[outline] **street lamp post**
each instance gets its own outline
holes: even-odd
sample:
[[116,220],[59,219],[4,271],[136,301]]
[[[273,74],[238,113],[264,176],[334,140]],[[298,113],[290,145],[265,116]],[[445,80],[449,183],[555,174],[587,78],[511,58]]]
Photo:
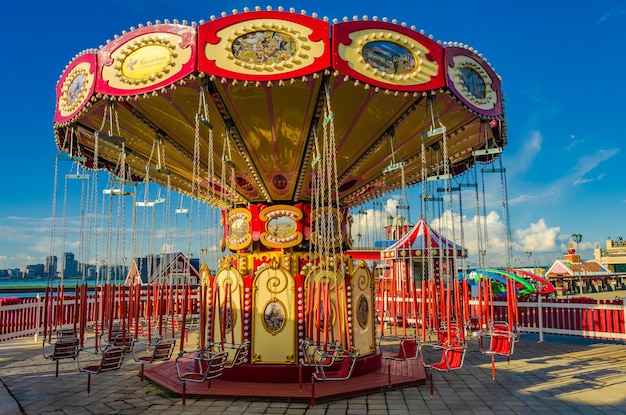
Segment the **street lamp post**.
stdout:
[[[572,239],[576,244],[576,250],[578,257],[579,261],[579,265],[582,262],[580,258],[579,244],[582,240],[582,235],[580,234],[572,234]],[[579,287],[579,293],[582,294],[582,287],[580,279],[580,273],[578,272],[576,273],[578,274],[577,279]]]

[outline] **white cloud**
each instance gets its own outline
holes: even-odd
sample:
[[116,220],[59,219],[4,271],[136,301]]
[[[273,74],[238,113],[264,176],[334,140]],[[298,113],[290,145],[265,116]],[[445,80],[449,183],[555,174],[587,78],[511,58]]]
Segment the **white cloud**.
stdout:
[[626,13],[624,10],[618,7],[615,7],[608,11],[599,18],[597,19],[595,23],[597,24],[601,24],[608,20],[618,16],[623,15]]

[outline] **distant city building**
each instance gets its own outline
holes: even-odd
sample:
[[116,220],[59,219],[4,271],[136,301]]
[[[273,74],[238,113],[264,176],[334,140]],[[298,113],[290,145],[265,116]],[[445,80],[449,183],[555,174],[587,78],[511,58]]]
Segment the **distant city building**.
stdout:
[[616,241],[609,238],[606,242],[606,249],[594,248],[594,256],[597,261],[605,265],[611,272],[626,272],[626,240],[625,242],[621,236]]
[[46,265],[45,263],[44,271],[45,277],[51,278],[55,278],[57,276],[58,262],[57,256],[48,256],[46,259]]
[[26,266],[24,278],[32,279],[39,278],[43,278],[45,274],[45,265],[43,264],[32,264]]
[[77,276],[78,272],[78,265],[74,255],[72,252],[64,252],[63,275],[64,278],[73,278]]

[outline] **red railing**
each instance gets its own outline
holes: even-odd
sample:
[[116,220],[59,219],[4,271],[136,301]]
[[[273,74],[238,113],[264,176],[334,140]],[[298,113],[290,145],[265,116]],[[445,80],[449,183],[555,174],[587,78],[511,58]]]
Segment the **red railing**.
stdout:
[[[534,300],[518,301],[519,319],[519,332],[536,333],[541,337],[546,334],[568,335],[613,340],[626,340],[626,305],[624,299],[607,301],[584,298],[577,298],[558,300],[548,300],[540,298]],[[376,303],[377,315],[379,320],[384,320],[387,324],[410,325],[420,324],[419,313],[421,299],[413,300],[407,299],[405,307],[402,303],[402,299],[379,298]],[[507,301],[495,301],[493,311],[493,321],[508,321]],[[471,315],[478,315],[478,301],[474,299],[469,301]],[[394,317],[394,309],[397,315]]]
[[[48,295],[47,303],[44,295],[33,298],[24,298],[12,297],[0,299],[0,341],[18,337],[44,334],[44,321],[48,321],[48,326],[52,325],[56,327],[75,325],[80,320],[82,312],[88,326],[94,326],[101,318],[103,311],[102,296],[93,294],[77,297],[73,289],[65,292],[61,295],[56,291]],[[163,287],[163,294],[168,294],[159,296],[152,288],[149,296],[145,286],[140,293],[135,315],[129,316],[125,307],[129,301],[129,291],[125,290],[116,293],[113,303],[113,319],[119,319],[124,311],[129,318],[145,318],[149,309],[153,313],[157,310],[161,311],[164,318],[181,315],[183,310],[183,287]],[[185,311],[186,315],[198,315],[199,307],[197,288],[191,288],[188,297],[188,301]],[[86,298],[86,304],[81,304],[82,298]]]
[[[519,331],[528,333],[568,335],[614,340],[626,340],[626,305],[624,300],[600,301],[589,299],[550,300],[518,301],[519,317]],[[0,299],[0,341],[17,337],[43,334],[43,328],[45,301],[39,298],[8,298]],[[139,298],[138,317],[145,317],[147,310],[168,310],[162,316],[182,315],[181,287],[167,290],[169,300],[151,293],[150,297],[144,287]],[[48,297],[52,304],[48,306],[48,312],[54,313],[56,325],[71,325],[75,323],[83,306],[76,299],[73,292],[66,291],[62,297]],[[94,325],[102,311],[102,304],[97,302],[95,295],[88,295],[87,300],[85,321]],[[187,305],[186,315],[199,314],[197,289],[192,288],[189,294],[191,300]],[[506,301],[495,301],[494,306],[494,320],[505,320],[508,314]],[[124,293],[115,299],[116,309],[121,310],[120,301],[128,301],[128,293]],[[377,301],[377,310],[383,310],[383,301]],[[159,298],[169,304],[156,305]],[[408,315],[415,315],[409,311],[416,303],[410,302]],[[478,301],[470,301],[470,306],[475,307]]]

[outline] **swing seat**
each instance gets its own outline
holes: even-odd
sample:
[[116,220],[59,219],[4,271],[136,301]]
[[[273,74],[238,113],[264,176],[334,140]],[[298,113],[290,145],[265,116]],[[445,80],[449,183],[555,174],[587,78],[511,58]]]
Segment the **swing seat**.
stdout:
[[300,361],[300,366],[306,366],[310,367],[319,366],[329,367],[333,365],[336,359],[337,355],[342,349],[337,342],[331,342],[324,350],[323,346],[308,339],[301,341],[301,350],[303,357]]
[[400,345],[397,353],[393,353],[383,352],[383,359],[396,361],[413,360],[418,358],[419,353],[419,344],[416,338],[409,337],[400,339]]
[[[80,356],[80,352],[87,351],[82,349],[77,356],[77,362],[79,371],[88,374],[88,379],[87,392],[90,393],[91,377],[92,374],[99,374],[105,372],[113,371],[118,369],[122,366],[126,352],[123,347],[107,346],[100,355],[101,356],[99,360],[89,359],[88,361],[81,363]],[[99,354],[97,351],[93,352],[87,352],[95,356]]]
[[182,352],[177,357],[175,362],[177,375],[179,379],[183,384],[182,403],[184,407],[186,404],[186,382],[202,383],[208,381],[208,389],[210,392],[211,380],[220,377],[223,373],[227,361],[228,353],[224,351],[216,352],[209,351],[210,346],[206,349],[186,353]]
[[110,331],[107,329],[103,330],[100,336],[100,344],[103,345],[102,350],[106,349],[108,347],[119,347],[123,348],[125,352],[129,352],[133,349],[133,345],[136,339],[133,336],[128,327],[124,331],[121,324],[114,324]]
[[78,337],[72,331],[72,335],[65,335],[62,333],[53,344],[50,340],[44,340],[42,347],[44,358],[55,362],[56,366],[55,377],[58,378],[59,368],[59,361],[63,359],[76,359],[80,350]]
[[462,368],[467,347],[465,342],[455,341],[451,344],[446,346],[438,346],[440,345],[430,346],[435,350],[441,350],[442,353],[440,361],[430,364],[424,364],[424,367],[430,369],[430,395],[433,396],[434,387],[433,382],[433,370],[445,373],[454,370]]
[[[250,340],[246,340],[234,349],[235,351],[231,361],[225,364],[225,369],[231,369],[246,362],[247,359],[250,353]],[[230,358],[230,352],[229,355]]]
[[[492,356],[500,356],[509,358],[514,353],[515,334],[507,330],[493,329],[491,332],[482,334],[479,339],[479,347],[482,354]],[[489,347],[485,348],[484,338],[490,338]]]
[[133,358],[136,362],[141,363],[140,376],[142,383],[144,379],[144,364],[150,364],[161,361],[166,361],[170,359],[173,353],[176,344],[176,340],[169,340],[157,339],[156,343],[144,341],[136,342],[133,348]]
[[[491,356],[492,374],[492,379],[495,380],[496,375],[495,360],[495,356],[504,357],[508,363],[514,351],[514,344],[516,340],[516,333],[508,330],[508,325],[504,324],[494,324],[491,330],[488,332],[481,333],[479,340],[479,348],[482,354],[489,356]],[[488,348],[485,348],[484,339],[488,337],[490,339]]]
[[462,368],[467,347],[466,344],[455,341],[452,345],[442,346],[437,345],[431,346],[434,350],[441,350],[442,352],[441,358],[439,362],[430,364],[425,364],[423,367],[442,372],[446,372]]
[[316,369],[312,376],[312,382],[319,381],[329,381],[346,380],[350,378],[359,355],[358,350],[352,348],[350,352],[340,352],[335,358],[340,361],[338,370],[332,371],[325,371],[324,366],[315,364]]

